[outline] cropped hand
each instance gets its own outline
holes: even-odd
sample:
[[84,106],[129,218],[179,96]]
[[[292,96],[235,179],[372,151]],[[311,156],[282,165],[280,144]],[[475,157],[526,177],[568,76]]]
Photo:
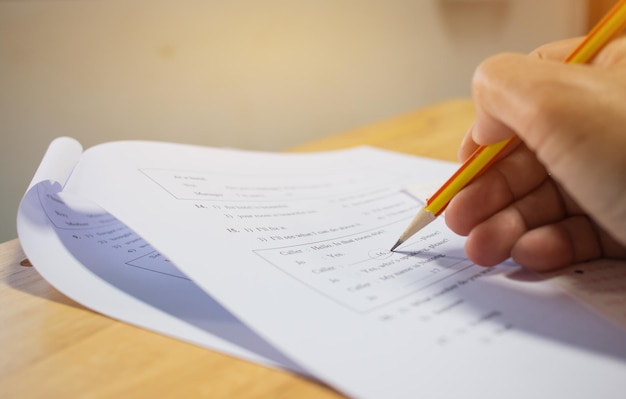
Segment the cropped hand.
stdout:
[[614,41],[604,48],[589,65],[564,64],[563,60],[581,39],[574,39],[543,46],[529,55],[503,54],[487,59],[476,70],[473,81],[473,93],[476,110],[476,121],[463,140],[459,153],[463,161],[479,145],[486,145],[517,135],[518,144],[463,190],[450,202],[445,215],[448,226],[458,234],[467,235],[466,252],[469,258],[477,264],[488,266],[497,264],[511,257],[519,264],[537,270],[549,270],[575,263],[600,258],[626,258],[626,39],[622,38]]

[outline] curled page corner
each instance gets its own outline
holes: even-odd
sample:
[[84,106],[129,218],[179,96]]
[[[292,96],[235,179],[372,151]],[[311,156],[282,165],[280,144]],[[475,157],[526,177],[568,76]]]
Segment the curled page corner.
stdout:
[[45,181],[57,182],[63,186],[71,174],[83,151],[81,144],[75,139],[68,137],[59,137],[52,141],[48,147],[28,187],[28,190],[40,182]]

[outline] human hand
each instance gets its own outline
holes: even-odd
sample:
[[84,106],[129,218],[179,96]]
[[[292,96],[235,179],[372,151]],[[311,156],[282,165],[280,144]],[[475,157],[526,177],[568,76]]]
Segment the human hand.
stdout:
[[563,64],[563,60],[581,39],[575,39],[546,45],[527,55],[503,54],[487,59],[477,69],[472,83],[477,120],[462,142],[459,153],[461,159],[466,159],[477,146],[489,144],[517,135],[521,140],[511,151],[455,196],[446,209],[445,218],[449,227],[458,234],[467,235],[466,253],[473,262],[487,266],[498,264],[510,257],[521,265],[537,270],[548,270],[583,261],[601,258],[626,258],[626,37],[610,42],[588,65]]

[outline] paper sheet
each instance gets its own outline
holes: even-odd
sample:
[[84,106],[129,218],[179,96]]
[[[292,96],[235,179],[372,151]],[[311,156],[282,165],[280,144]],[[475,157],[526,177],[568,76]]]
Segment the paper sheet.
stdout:
[[[548,397],[620,397],[626,388],[626,332],[581,306],[554,286],[507,263],[487,270],[473,265],[463,255],[463,239],[451,233],[439,219],[393,254],[388,251],[417,209],[421,200],[405,188],[416,182],[431,187],[449,176],[455,165],[366,148],[315,154],[271,154],[146,142],[116,142],[98,146],[84,152],[59,196],[65,204],[83,201],[96,204],[120,222],[132,228],[143,245],[149,243],[151,253],[125,261],[135,268],[164,267],[154,274],[165,273],[190,285],[188,278],[231,312],[232,320],[240,320],[258,335],[258,340],[276,347],[274,361],[287,367],[301,368],[349,395],[360,397],[458,397],[467,394],[526,398],[532,395]],[[171,306],[184,314],[196,306],[197,296]],[[107,239],[98,245],[106,251],[124,250]],[[85,250],[77,259],[81,264],[96,256]],[[29,235],[31,226],[20,229],[20,237]],[[61,238],[67,247],[72,237]],[[134,282],[123,289],[133,291]]]

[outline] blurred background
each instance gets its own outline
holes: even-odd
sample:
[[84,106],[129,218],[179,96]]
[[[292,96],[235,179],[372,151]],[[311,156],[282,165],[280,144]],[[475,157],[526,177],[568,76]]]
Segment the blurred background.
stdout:
[[483,58],[501,51],[527,52],[543,43],[586,33],[590,22],[612,2],[592,0],[236,0],[12,1],[0,0],[0,217],[0,243],[16,237],[15,218],[18,203],[51,139],[63,135],[76,137],[85,148],[104,141],[124,139],[148,139],[274,151],[406,113],[420,107],[453,98],[470,96],[470,81],[474,68]]

